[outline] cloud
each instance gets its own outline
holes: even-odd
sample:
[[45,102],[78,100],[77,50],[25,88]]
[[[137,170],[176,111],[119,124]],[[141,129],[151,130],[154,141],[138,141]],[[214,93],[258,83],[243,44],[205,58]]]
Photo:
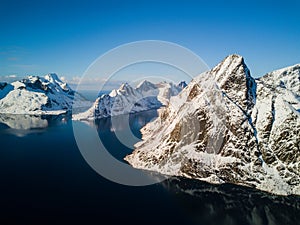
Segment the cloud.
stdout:
[[8,75],[0,75],[0,81],[4,82],[8,82],[9,83],[13,82],[17,80],[19,80],[22,78],[20,77],[16,74],[10,74]]
[[16,74],[13,74],[5,76],[7,78],[17,78],[17,75]]

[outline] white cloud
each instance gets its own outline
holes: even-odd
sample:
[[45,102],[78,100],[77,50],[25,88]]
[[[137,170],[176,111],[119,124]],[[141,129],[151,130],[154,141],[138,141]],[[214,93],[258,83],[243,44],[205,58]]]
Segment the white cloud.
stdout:
[[10,74],[12,75],[7,75],[6,78],[17,78],[17,75],[15,74]]
[[9,83],[17,80],[21,78],[16,74],[10,74],[8,75],[4,75],[0,76],[0,81],[7,82]]

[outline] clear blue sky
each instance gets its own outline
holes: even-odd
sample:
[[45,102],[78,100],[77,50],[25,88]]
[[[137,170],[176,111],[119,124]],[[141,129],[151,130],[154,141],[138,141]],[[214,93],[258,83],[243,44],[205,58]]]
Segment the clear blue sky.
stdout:
[[36,1],[30,0],[24,1],[2,0],[0,8],[1,29],[0,42],[0,76],[16,75],[23,76],[28,74],[41,75],[51,72],[55,72],[69,80],[76,76],[81,76],[88,66],[99,56],[114,47],[129,42],[148,39],[163,40],[173,42],[186,47],[198,54],[210,67],[214,66],[228,54],[237,53],[243,56],[253,75],[257,77],[275,69],[298,63],[300,63],[300,1],[212,1],[154,1],[117,1],[113,0],[101,1],[52,0]]

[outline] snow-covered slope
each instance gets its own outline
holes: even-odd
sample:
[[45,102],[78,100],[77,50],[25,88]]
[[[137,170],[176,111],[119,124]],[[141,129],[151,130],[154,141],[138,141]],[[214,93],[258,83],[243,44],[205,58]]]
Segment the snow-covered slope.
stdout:
[[299,82],[300,67],[298,65],[270,73],[257,80],[253,79],[242,57],[237,55],[230,55],[213,69],[198,76],[177,96],[172,98],[169,105],[156,120],[148,124],[142,129],[143,141],[136,144],[134,152],[125,158],[133,167],[150,170],[166,174],[198,179],[214,183],[222,183],[226,182],[249,186],[273,193],[286,195],[291,194],[300,194],[300,149]]
[[0,83],[0,112],[8,114],[32,114],[36,115],[43,114],[59,114],[64,113],[69,110],[71,110],[74,101],[74,107],[88,104],[82,97],[77,97],[75,102],[74,97],[75,92],[68,86],[68,84],[61,81],[56,74],[47,74],[45,77],[31,76],[19,81],[16,81],[10,84],[6,83]]
[[156,84],[150,82],[145,80],[139,84],[134,88],[127,83],[122,84],[119,89],[112,90],[109,94],[105,94],[97,98],[93,106],[85,112],[73,115],[73,120],[91,120],[124,114],[139,112],[151,109],[159,108],[164,105],[168,105],[169,101],[171,97],[177,95],[182,89],[182,87],[175,85],[171,83],[163,82]]

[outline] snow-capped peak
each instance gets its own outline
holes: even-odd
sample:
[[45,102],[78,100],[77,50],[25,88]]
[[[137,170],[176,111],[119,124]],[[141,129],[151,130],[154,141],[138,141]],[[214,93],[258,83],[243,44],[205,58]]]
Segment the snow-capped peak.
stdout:
[[129,87],[131,90],[132,87],[126,82],[124,83],[122,83],[118,90],[127,90]]
[[255,187],[261,190],[283,195],[300,194],[300,160],[299,143],[300,115],[299,80],[300,67],[297,65],[272,72],[256,80],[252,78],[243,58],[238,55],[231,55],[226,58],[213,69],[198,76],[178,95],[172,98],[168,107],[161,113],[159,118],[148,124],[142,130],[143,136],[142,141],[135,145],[136,149],[125,158],[133,167],[154,171],[169,175],[181,176],[198,179],[214,183],[232,183]]
[[171,83],[163,82],[156,84],[154,84],[146,80],[140,83],[136,88],[131,87],[128,83],[124,83],[117,89],[112,90],[109,94],[103,95],[96,100],[94,104],[90,109],[85,112],[79,114],[73,115],[73,120],[92,120],[98,118],[113,116],[130,113],[134,113],[151,109],[155,109],[159,108],[163,105],[167,105],[171,97],[178,94],[182,89]]
[[[212,69],[213,75],[215,76],[215,80],[221,85],[224,85],[225,82],[229,80],[232,82],[238,82],[241,77],[237,77],[237,75],[245,76],[249,76],[250,75],[249,70],[246,65],[242,56],[235,54],[226,57],[225,59]],[[238,72],[242,72],[243,73],[238,73]],[[238,78],[238,80],[235,79]]]
[[295,94],[300,97],[300,64],[296,64],[296,65],[291,66],[268,73],[262,77],[258,79],[259,81],[263,82],[268,85],[279,87],[283,87],[291,91]]
[[150,90],[157,89],[157,87],[155,86],[156,85],[146,80],[145,80],[141,82],[137,85],[136,91],[137,90],[141,92],[146,92]]
[[62,82],[59,78],[57,74],[53,73],[50,73],[46,75],[45,76],[44,78],[50,82],[54,83],[57,82],[62,83]]
[[211,70],[211,74],[213,75],[214,79],[221,90],[223,90],[230,99],[241,107],[245,112],[249,110],[249,107],[253,106],[255,99],[255,92],[256,87],[254,79],[250,76],[250,71],[246,65],[242,56],[235,54],[226,57],[224,60]]
[[135,90],[126,82],[127,83],[123,83],[117,91],[119,94],[128,95],[135,95]]
[[72,109],[73,103],[76,102],[76,106],[77,108],[77,103],[81,105],[84,104],[85,100],[78,96],[75,101],[74,100],[74,91],[69,87],[67,83],[61,81],[56,74],[48,74],[44,77],[34,76],[29,76],[19,81],[12,82],[11,84],[7,84],[0,92],[0,108],[2,113],[13,114],[60,114]]
[[71,89],[67,83],[62,81],[58,76],[58,75],[54,73],[50,73],[46,75],[45,75],[44,79],[49,82],[54,84],[55,86],[56,84],[60,86],[63,91],[67,92],[71,90]]

